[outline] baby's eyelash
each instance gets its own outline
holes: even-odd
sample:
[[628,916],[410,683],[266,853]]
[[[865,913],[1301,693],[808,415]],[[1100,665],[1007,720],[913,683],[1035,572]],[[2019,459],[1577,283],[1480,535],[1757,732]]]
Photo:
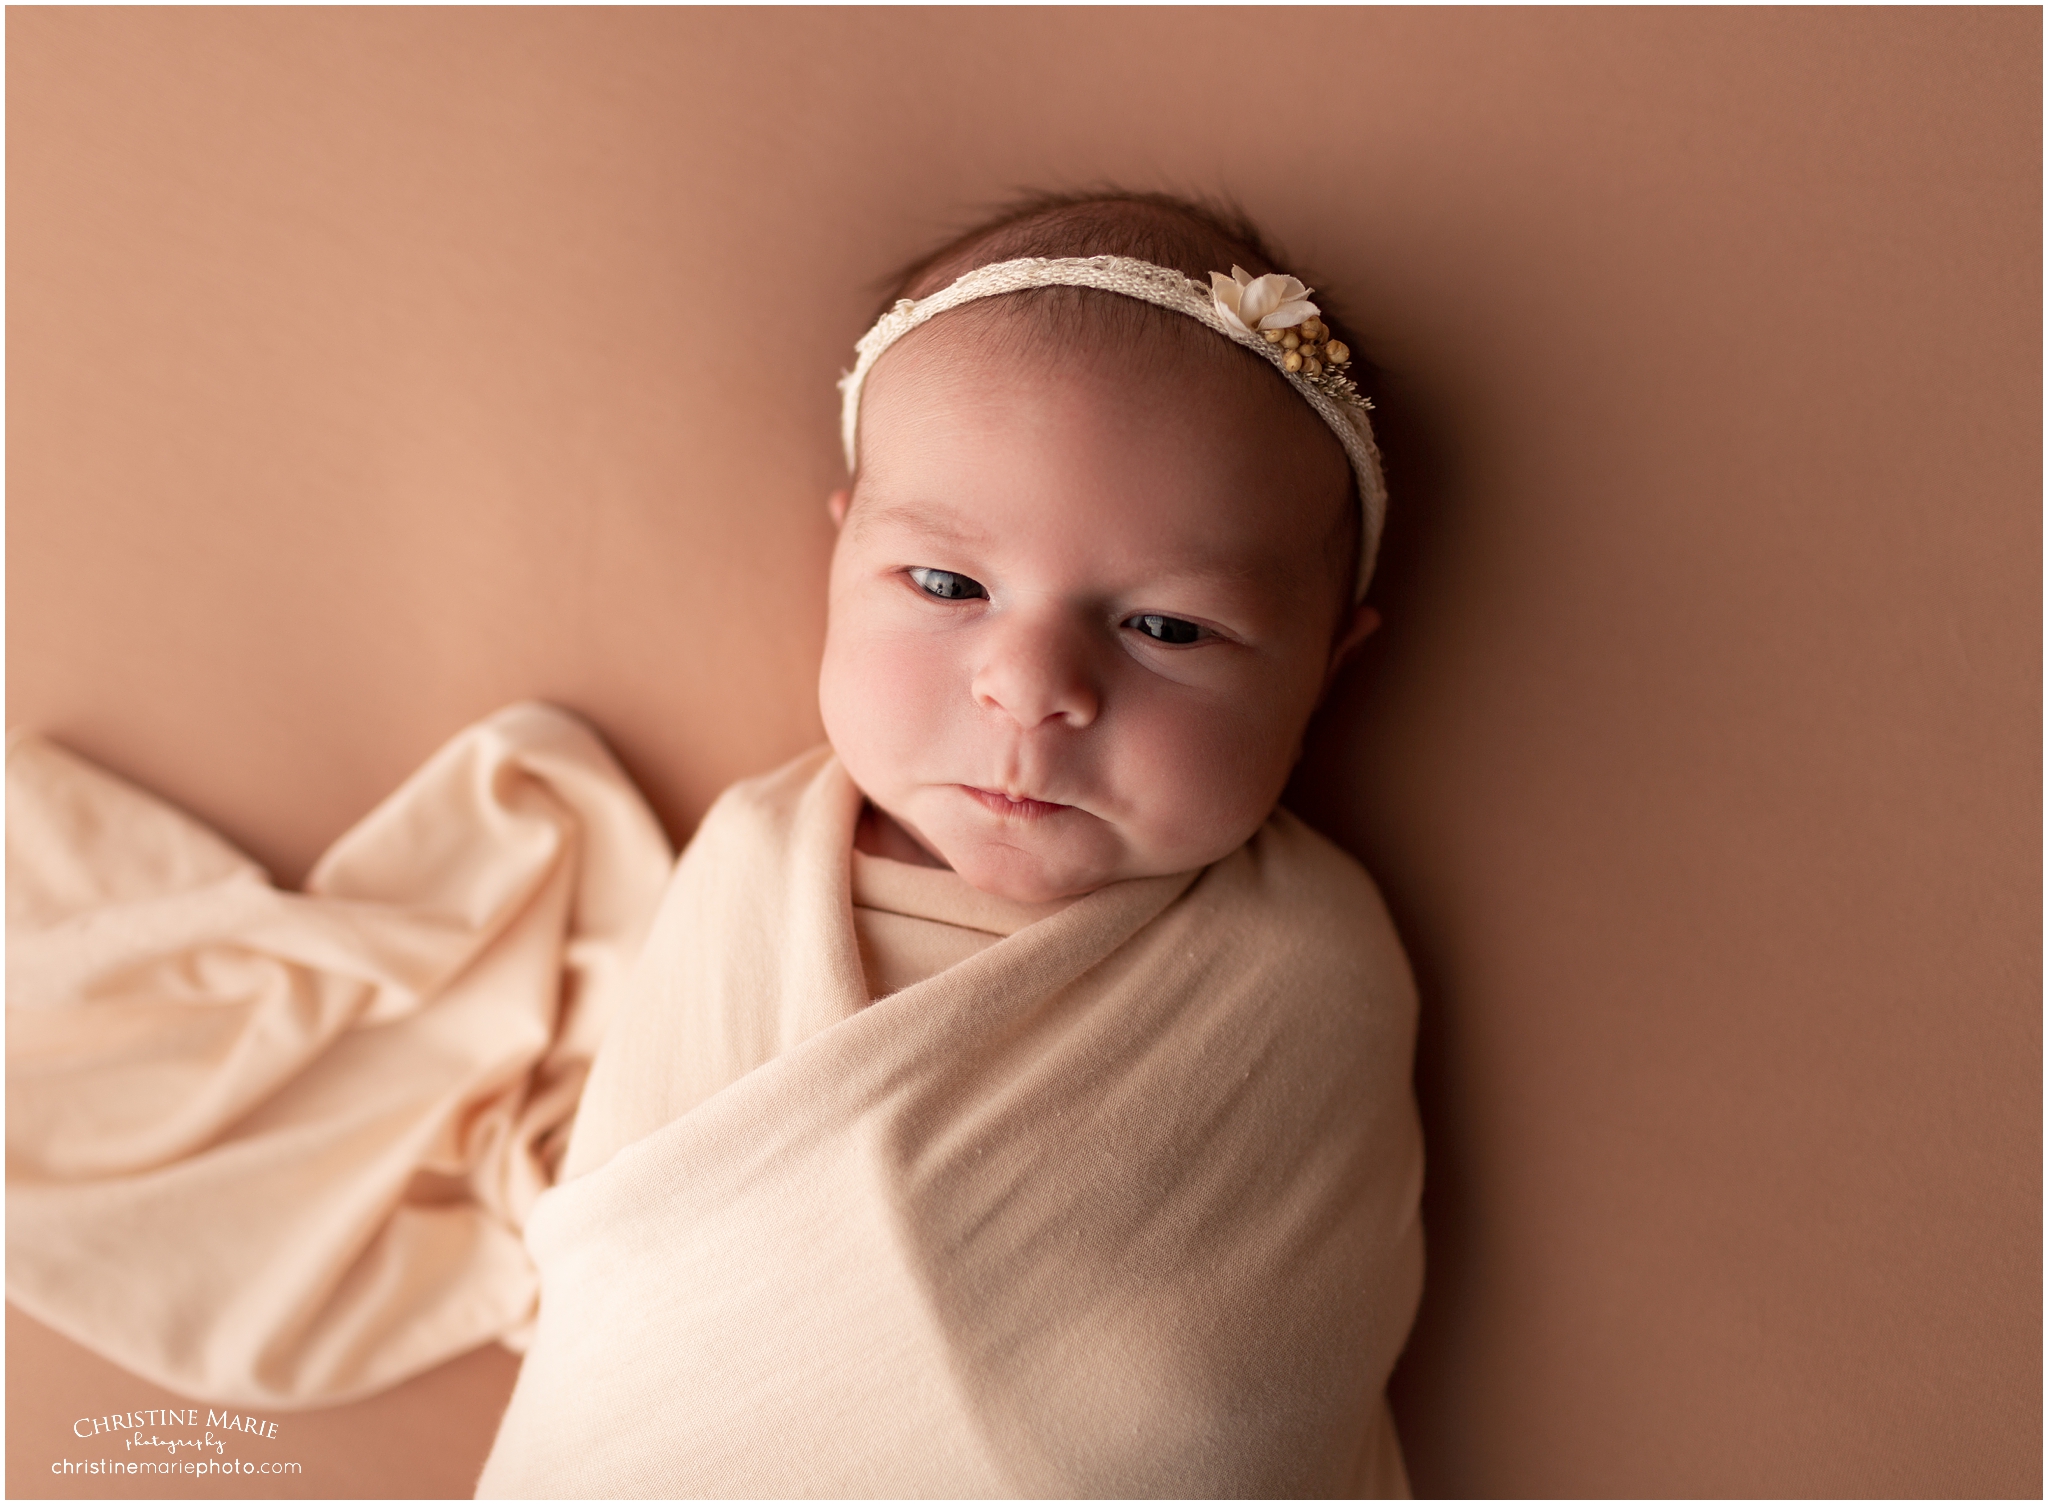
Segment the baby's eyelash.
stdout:
[[981,583],[960,573],[923,567],[913,567],[907,572],[915,584],[928,595],[947,600],[986,598],[988,593]]
[[1124,624],[1157,641],[1177,645],[1195,642],[1202,636],[1203,629],[1195,623],[1158,614],[1141,614],[1129,619]]
[[[928,567],[911,567],[905,571],[914,584],[928,596],[949,601],[988,598],[987,589],[978,581],[961,573]],[[1192,644],[1212,634],[1196,623],[1158,613],[1141,613],[1125,620],[1122,625],[1162,644],[1176,646]]]

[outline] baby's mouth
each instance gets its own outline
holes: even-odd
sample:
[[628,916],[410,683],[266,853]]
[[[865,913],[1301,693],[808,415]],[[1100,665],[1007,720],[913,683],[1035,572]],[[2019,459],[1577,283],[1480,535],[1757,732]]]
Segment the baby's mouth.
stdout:
[[994,791],[973,786],[961,785],[962,789],[994,814],[1010,819],[1027,820],[1040,819],[1071,808],[1067,805],[1024,797],[1014,797],[1000,791]]

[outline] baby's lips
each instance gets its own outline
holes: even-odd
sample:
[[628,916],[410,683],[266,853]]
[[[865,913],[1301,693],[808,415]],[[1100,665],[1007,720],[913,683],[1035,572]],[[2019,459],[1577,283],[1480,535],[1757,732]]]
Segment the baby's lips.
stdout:
[[1014,797],[1004,791],[963,784],[959,786],[991,812],[1007,818],[1037,819],[1071,808],[1066,804],[1027,797]]

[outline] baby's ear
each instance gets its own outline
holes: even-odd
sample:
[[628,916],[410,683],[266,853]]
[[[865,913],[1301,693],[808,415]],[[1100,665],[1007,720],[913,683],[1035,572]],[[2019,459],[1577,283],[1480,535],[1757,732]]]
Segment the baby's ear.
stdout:
[[835,527],[843,526],[850,501],[850,491],[844,487],[831,492],[827,500],[827,508]]
[[1361,603],[1356,606],[1334,642],[1323,688],[1327,690],[1341,668],[1381,623],[1380,614],[1372,606]]

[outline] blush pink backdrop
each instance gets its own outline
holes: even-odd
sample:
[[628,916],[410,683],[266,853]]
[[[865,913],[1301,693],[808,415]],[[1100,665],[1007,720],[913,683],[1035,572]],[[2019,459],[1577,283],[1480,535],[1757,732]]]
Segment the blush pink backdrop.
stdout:
[[[723,785],[813,743],[837,376],[886,270],[1012,188],[1098,183],[1233,193],[1354,313],[1381,365],[1394,520],[1377,597],[1389,623],[1318,724],[1293,799],[1380,876],[1423,981],[1431,1286],[1394,1394],[1417,1490],[1455,1495],[2038,1494],[2040,1489],[2040,14],[2007,10],[11,10],[7,24],[7,712],[206,818],[288,879],[463,723],[521,696],[558,700],[599,725],[680,839]],[[361,1406],[281,1419],[310,1494],[467,1492],[513,1368],[488,1351]],[[49,1494],[73,1416],[154,1403],[152,1392],[17,1315],[9,1316],[8,1491]]]

